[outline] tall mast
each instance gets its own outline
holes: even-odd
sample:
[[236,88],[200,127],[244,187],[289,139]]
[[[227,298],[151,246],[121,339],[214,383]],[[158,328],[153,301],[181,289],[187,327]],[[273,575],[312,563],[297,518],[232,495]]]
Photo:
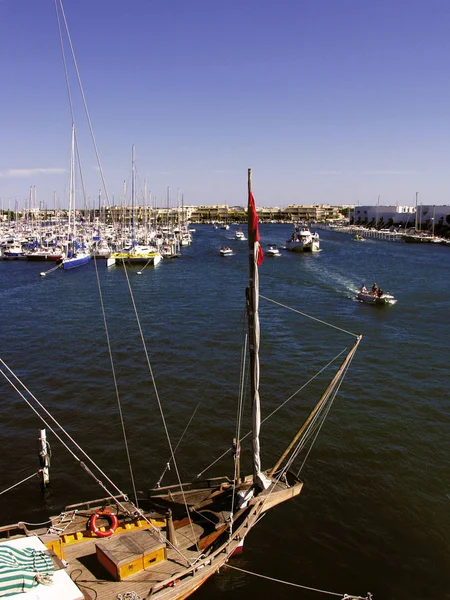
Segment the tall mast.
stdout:
[[75,144],[75,127],[73,122],[72,124],[71,152],[70,171],[70,178],[69,201],[69,215],[68,230],[70,236],[71,230],[71,226],[72,224],[73,243],[74,241],[76,232],[75,231],[75,206],[74,202],[75,172],[74,166]]
[[417,233],[418,229],[418,192],[416,192],[415,197],[416,208],[415,221],[415,230]]
[[131,192],[132,196],[132,215],[131,219],[132,229],[132,239],[134,245],[135,234],[134,225],[135,200],[135,148],[133,144],[132,147],[132,188]]
[[249,255],[249,285],[247,289],[247,308],[249,335],[250,359],[250,375],[252,406],[253,461],[253,477],[254,485],[266,489],[270,483],[261,471],[260,446],[259,438],[261,421],[261,415],[259,391],[259,373],[260,369],[259,360],[260,331],[259,316],[259,288],[258,265],[262,259],[259,242],[258,219],[252,191],[252,171],[248,168],[248,233]]

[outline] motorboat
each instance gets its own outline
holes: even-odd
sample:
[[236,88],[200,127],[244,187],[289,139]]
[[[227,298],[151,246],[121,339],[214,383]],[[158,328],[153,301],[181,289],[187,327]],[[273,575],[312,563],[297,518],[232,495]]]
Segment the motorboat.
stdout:
[[233,255],[233,251],[230,247],[224,246],[222,246],[219,251],[219,254],[222,256],[229,256]]
[[180,253],[176,251],[175,244],[164,244],[160,246],[160,253],[162,257],[163,258],[178,258],[180,255]]
[[365,303],[375,305],[393,305],[398,301],[389,292],[385,292],[380,288],[370,291],[362,287],[356,294],[356,300]]
[[281,256],[281,255],[280,251],[275,244],[268,244],[264,252],[265,256]]
[[355,234],[354,238],[352,239],[355,241],[365,241],[365,239],[362,235],[358,234]]
[[293,252],[316,252],[320,250],[320,244],[319,235],[310,231],[308,227],[296,225],[291,236],[286,242],[286,248]]
[[238,240],[244,241],[248,239],[245,236],[245,235],[242,230],[236,230],[235,235],[235,239]]

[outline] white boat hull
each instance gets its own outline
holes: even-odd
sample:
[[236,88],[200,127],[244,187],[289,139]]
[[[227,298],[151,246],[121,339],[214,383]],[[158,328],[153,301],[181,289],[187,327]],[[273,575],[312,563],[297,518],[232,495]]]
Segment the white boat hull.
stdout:
[[382,294],[380,297],[370,292],[359,292],[356,294],[356,298],[359,302],[363,302],[368,304],[377,305],[393,305],[398,301],[390,294]]
[[297,241],[286,241],[286,247],[289,251],[296,252],[318,252],[320,249],[320,244],[319,240],[312,240],[307,242],[301,241],[297,242]]

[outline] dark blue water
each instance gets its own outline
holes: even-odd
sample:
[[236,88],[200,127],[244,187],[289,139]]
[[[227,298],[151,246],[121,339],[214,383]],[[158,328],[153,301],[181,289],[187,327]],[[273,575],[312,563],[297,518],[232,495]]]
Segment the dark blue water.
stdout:
[[[365,595],[370,590],[376,600],[441,600],[450,598],[450,509],[449,360],[450,249],[442,246],[397,244],[375,241],[356,243],[344,234],[321,232],[323,250],[316,255],[283,254],[281,258],[266,258],[260,270],[260,294],[364,337],[360,348],[302,474],[305,486],[300,497],[269,512],[247,539],[244,554],[229,564],[274,578],[333,592]],[[195,409],[195,416],[176,453],[183,479],[188,481],[228,448],[234,435],[244,320],[244,289],[247,282],[247,243],[233,240],[234,231],[213,230],[208,226],[197,226],[193,245],[184,249],[181,259],[165,261],[139,275],[129,270],[129,281],[171,438],[176,445]],[[38,274],[49,265],[1,261],[0,266],[1,357],[122,489],[131,489],[100,304],[94,263],[70,272],[57,271],[42,279]],[[138,489],[146,490],[156,482],[170,456],[124,270],[97,264],[128,442]],[[261,299],[261,391],[264,417],[289,397],[354,339]],[[42,520],[64,505],[104,495],[52,436],[52,488],[43,497],[36,479],[0,496],[1,523]],[[37,470],[38,419],[4,380],[0,383],[1,491]],[[277,459],[323,390],[326,377],[320,377],[262,426],[262,467],[267,468]],[[275,583],[225,568],[196,594],[200,598],[324,598],[330,596]],[[379,308],[353,302],[355,288],[375,281],[398,298],[396,306]],[[262,242],[282,245],[291,231],[288,225],[261,225]],[[209,476],[232,472],[228,455],[204,474]],[[220,257],[217,250],[225,242],[236,248],[234,257]],[[162,483],[174,482],[172,470]],[[251,467],[244,455],[244,469]]]

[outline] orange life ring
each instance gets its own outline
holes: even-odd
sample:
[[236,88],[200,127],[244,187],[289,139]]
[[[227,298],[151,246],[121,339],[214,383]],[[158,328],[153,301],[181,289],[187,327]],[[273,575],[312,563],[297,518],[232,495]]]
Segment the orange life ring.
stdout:
[[[92,516],[90,517],[88,526],[92,533],[98,537],[110,537],[116,530],[118,526],[118,521],[117,516],[108,509],[104,509],[102,510],[96,510]],[[102,518],[109,521],[109,528],[102,532],[97,526],[97,518]]]

